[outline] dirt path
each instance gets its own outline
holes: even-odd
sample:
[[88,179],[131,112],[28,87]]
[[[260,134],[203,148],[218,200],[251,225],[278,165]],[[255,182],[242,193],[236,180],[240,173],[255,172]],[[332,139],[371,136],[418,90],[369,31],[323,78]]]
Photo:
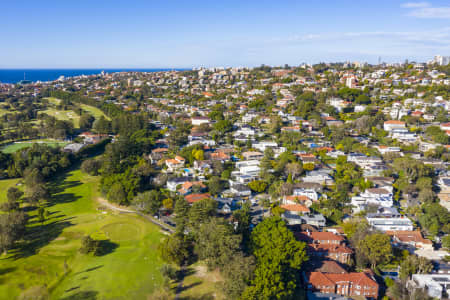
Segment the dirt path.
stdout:
[[100,197],[96,199],[98,200],[98,202],[103,206],[111,210],[116,211],[123,213],[133,213],[138,215],[142,217],[163,229],[165,231],[170,233],[174,233],[174,228],[149,216],[134,210],[110,203],[105,199]]

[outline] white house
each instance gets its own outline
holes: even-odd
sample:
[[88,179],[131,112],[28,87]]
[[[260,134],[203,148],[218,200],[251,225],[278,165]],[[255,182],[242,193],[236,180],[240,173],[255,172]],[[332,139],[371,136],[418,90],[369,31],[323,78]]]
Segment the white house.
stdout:
[[278,144],[276,142],[272,141],[259,141],[261,142],[254,143],[253,142],[252,147],[259,150],[263,152],[267,149],[265,148],[271,148],[273,149],[278,147]]
[[242,135],[248,138],[248,137],[252,137],[255,136],[256,132],[252,127],[248,126],[244,126],[240,128],[233,133],[233,136],[240,136]]
[[310,171],[306,176],[302,178],[303,182],[309,182],[322,184],[326,185],[330,185],[334,184],[334,181],[332,177],[328,174],[323,172],[317,171]]
[[210,124],[211,121],[210,118],[206,117],[192,117],[191,121],[192,125],[197,126],[204,124]]
[[401,129],[406,128],[405,122],[396,120],[389,120],[384,122],[384,130],[388,131],[392,131],[394,129]]
[[413,143],[417,141],[419,139],[418,138],[417,134],[408,131],[408,129],[404,128],[396,128],[391,131],[391,137],[400,141]]
[[443,274],[413,274],[411,280],[407,284],[408,288],[415,289],[417,288],[424,289],[430,297],[435,298],[442,299],[444,296],[444,290],[446,295],[450,294],[450,274],[441,275]]
[[239,173],[243,175],[259,175],[260,171],[260,167],[259,166],[260,162],[257,160],[248,160],[246,161],[240,161],[236,163],[236,168],[239,169]]
[[382,207],[393,207],[393,195],[392,190],[390,191],[384,188],[371,188],[362,193],[358,196],[352,197],[351,202],[352,206],[354,206],[354,212],[358,212],[365,209],[368,204],[376,205]]
[[319,194],[313,189],[295,188],[293,190],[293,195],[296,196],[305,196],[314,201],[318,201],[319,197]]
[[379,209],[379,213],[371,213],[367,214],[366,218],[370,226],[377,230],[384,231],[382,232],[389,231],[399,230],[406,231],[412,231],[414,227],[412,221],[408,218],[400,214],[393,208],[389,209]]

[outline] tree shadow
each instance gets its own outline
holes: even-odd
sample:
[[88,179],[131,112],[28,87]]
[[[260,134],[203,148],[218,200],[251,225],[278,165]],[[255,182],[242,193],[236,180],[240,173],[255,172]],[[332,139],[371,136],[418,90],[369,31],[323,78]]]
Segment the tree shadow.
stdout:
[[39,249],[40,249],[58,237],[63,231],[66,228],[73,225],[73,224],[70,220],[75,217],[70,217],[62,220],[56,221],[49,223],[39,225],[26,228],[26,232],[24,238],[24,240],[17,244],[16,249],[12,251],[13,255],[12,258],[16,259],[28,257],[37,253]]
[[112,242],[109,240],[99,240],[99,251],[97,255],[98,256],[103,256],[109,254],[113,252],[117,249],[119,245],[116,243]]
[[76,290],[80,288],[80,286],[76,286],[71,288],[70,288],[66,290],[65,289],[65,293],[66,293]]
[[186,277],[194,274],[195,272],[196,271],[192,268],[184,268],[186,269],[182,269],[176,272],[176,278],[177,278],[176,282],[180,282],[181,281]]
[[181,287],[176,290],[180,293],[182,292],[190,289],[201,284],[201,282],[194,282],[188,285],[184,285]]
[[14,271],[17,268],[15,267],[6,267],[8,268],[4,268],[0,269],[0,285],[4,284],[7,280],[8,276],[2,277],[2,275],[5,275],[9,273]]
[[74,195],[76,194],[71,193],[60,193],[53,196],[52,196],[51,200],[47,202],[46,207],[50,207],[55,205],[57,204],[61,204],[74,202],[79,199],[83,197],[79,196]]
[[93,267],[86,269],[86,270],[75,273],[74,275],[78,275],[84,273],[90,272],[101,268],[103,267],[103,265],[100,265]]
[[61,300],[96,300],[98,295],[98,292],[94,291],[81,291],[79,292],[78,292],[69,296],[59,299]]
[[0,276],[1,276],[14,271],[17,268],[15,267],[9,267],[5,268],[1,268],[0,271]]

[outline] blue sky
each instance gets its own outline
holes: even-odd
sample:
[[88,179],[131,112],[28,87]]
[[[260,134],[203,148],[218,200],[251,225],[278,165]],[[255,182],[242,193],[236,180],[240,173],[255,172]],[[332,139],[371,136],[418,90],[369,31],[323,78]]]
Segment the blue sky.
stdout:
[[335,0],[311,1],[222,0],[194,1],[163,0],[129,1],[100,0],[52,1],[5,0],[1,2],[0,17],[1,42],[0,47],[0,68],[126,68],[217,66],[255,66],[263,64],[274,65],[309,63],[354,60],[377,62],[379,56],[385,61],[403,61],[404,59],[426,61],[436,54],[450,55],[450,1],[413,2],[392,0],[362,1]]

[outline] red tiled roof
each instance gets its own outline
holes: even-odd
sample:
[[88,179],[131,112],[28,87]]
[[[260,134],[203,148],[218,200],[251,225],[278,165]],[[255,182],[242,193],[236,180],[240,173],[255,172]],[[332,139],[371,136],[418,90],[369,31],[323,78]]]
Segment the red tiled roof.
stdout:
[[205,193],[201,194],[191,194],[184,197],[186,201],[190,203],[194,203],[202,200],[210,198],[212,196],[208,193]]
[[363,273],[354,272],[345,274],[334,274],[332,273],[326,274],[319,272],[311,272],[307,273],[308,281],[314,286],[322,286],[327,285],[325,286],[335,285],[341,282],[351,282],[355,285],[366,286],[378,286],[378,284],[367,275]]
[[352,254],[353,250],[348,247],[343,245],[329,244],[308,244],[308,252],[318,252],[335,253],[343,253]]
[[418,231],[386,231],[386,234],[393,237],[397,238],[399,241],[404,242],[418,242],[426,244],[433,244],[430,240],[423,238],[422,234],[421,234],[420,230],[416,230]]
[[283,204],[285,205],[281,205],[281,209],[282,208],[289,211],[300,212],[310,212],[309,208],[306,207],[300,204]]
[[152,153],[159,153],[168,152],[168,149],[166,148],[157,148],[155,149],[154,150],[153,148]]
[[395,120],[388,120],[390,121],[385,121],[384,124],[393,124],[404,125],[405,123],[406,122]]

